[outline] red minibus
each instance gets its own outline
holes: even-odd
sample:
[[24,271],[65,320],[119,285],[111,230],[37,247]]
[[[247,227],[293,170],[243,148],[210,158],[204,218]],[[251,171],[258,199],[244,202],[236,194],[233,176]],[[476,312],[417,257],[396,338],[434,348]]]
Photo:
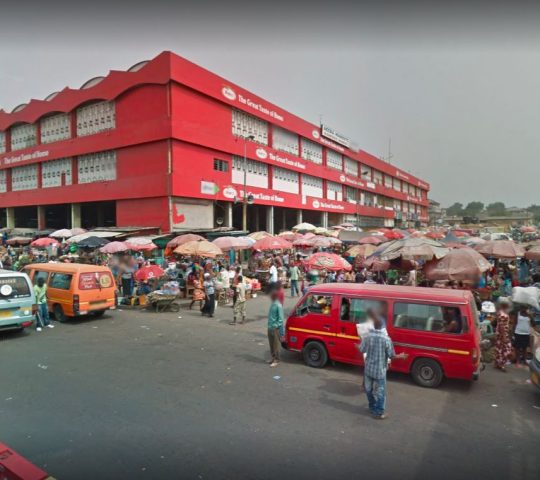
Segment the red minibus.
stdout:
[[473,296],[470,291],[370,284],[329,283],[312,286],[301,299],[291,313],[286,324],[286,349],[302,352],[305,361],[310,367],[323,368],[329,360],[363,366],[363,357],[358,348],[363,324],[369,325],[371,315],[378,315],[383,321],[397,353],[406,352],[409,358],[392,360],[390,370],[409,373],[417,384],[426,387],[437,387],[444,377],[471,380],[477,380],[480,369],[480,336],[477,311]]

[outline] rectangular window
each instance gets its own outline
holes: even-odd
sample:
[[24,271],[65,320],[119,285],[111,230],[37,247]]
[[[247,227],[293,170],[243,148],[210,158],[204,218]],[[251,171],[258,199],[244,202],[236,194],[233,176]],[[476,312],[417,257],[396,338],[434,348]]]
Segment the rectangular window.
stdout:
[[322,146],[305,138],[302,138],[302,150],[301,154],[302,158],[317,164],[322,164],[323,159],[322,158]]
[[72,185],[72,163],[71,158],[66,158],[64,159],[55,160],[42,163],[42,188],[57,187],[64,185]]
[[37,145],[37,128],[35,124],[23,124],[11,128],[11,151],[18,150],[28,148]]
[[459,334],[467,331],[467,324],[466,319],[461,316],[460,309],[456,307],[449,307],[437,305],[429,305],[413,303],[398,302],[394,304],[394,318],[393,323],[395,328],[444,333]]
[[3,193],[7,192],[7,170],[0,170],[0,193]]
[[373,181],[375,184],[382,185],[383,183],[383,176],[382,172],[375,170],[374,169],[373,176]]
[[371,182],[372,178],[372,169],[369,167],[365,165],[361,165],[361,178],[364,180]]
[[302,194],[308,196],[319,198],[323,198],[323,180],[320,178],[304,174],[302,176]]
[[384,178],[384,186],[387,188],[393,188],[393,180],[391,176],[387,175],[385,175]]
[[345,188],[346,200],[350,203],[357,203],[358,199],[358,192],[356,188],[347,186]]
[[6,152],[6,136],[5,132],[1,131],[0,132],[0,154]]
[[36,163],[32,165],[25,166],[19,167],[14,167],[12,170],[12,190],[15,191],[29,190],[38,188],[38,167]]
[[394,190],[398,191],[399,193],[401,190],[401,181],[397,178],[394,177],[393,180],[393,186]]
[[299,140],[298,135],[281,128],[274,126],[272,132],[272,145],[274,149],[286,152],[298,156],[299,152]]
[[228,171],[228,162],[220,159],[216,159],[215,157],[214,162],[214,169],[215,171],[226,172]]
[[[386,327],[388,311],[387,302],[383,301],[363,298],[351,298],[343,297],[341,301],[340,314],[340,320],[357,324],[371,323],[372,327],[375,318],[381,319],[384,327]],[[366,325],[366,332],[367,334],[368,325]]]
[[278,167],[273,167],[273,172],[272,187],[274,190],[298,194],[299,192],[299,186],[298,173],[285,169]]
[[353,176],[358,177],[359,166],[358,162],[348,158],[345,158],[345,173],[349,174]]
[[343,169],[343,158],[341,154],[332,150],[328,149],[327,150],[327,166],[330,168],[342,171]]
[[114,129],[116,125],[115,102],[104,101],[95,103],[78,108],[76,113],[77,119],[77,136],[84,136],[96,134],[108,130]]
[[42,278],[46,284],[48,282],[49,274],[49,272],[41,271],[35,271],[32,281],[35,286],[37,284],[39,279]]
[[[246,163],[246,183],[248,186],[252,186],[264,188],[268,188],[268,165],[257,161],[248,159]],[[244,179],[244,158],[239,156],[233,156],[232,171],[232,182],[238,184],[243,185]]]
[[330,200],[342,201],[343,199],[343,186],[340,184],[335,182],[327,181],[327,198]]
[[116,151],[112,150],[113,151],[108,151],[79,156],[77,161],[78,165],[78,183],[82,184],[87,183],[116,180],[117,176],[117,166]]
[[[26,297],[30,297],[31,294],[29,284],[24,276],[2,276],[0,279],[0,288],[6,285],[10,287],[10,292],[4,295],[3,292],[1,299],[9,301],[11,299]],[[16,311],[18,311],[19,307],[12,307],[14,314],[17,315]],[[2,302],[4,310],[6,307],[6,303]]]
[[307,295],[303,302],[297,309],[298,314],[301,316],[305,315],[309,313],[311,314],[330,315],[332,306],[333,297],[328,295],[318,295],[310,294],[312,295]]
[[69,290],[71,285],[72,275],[70,274],[56,273],[52,273],[49,285],[50,288],[53,288],[65,290]]
[[44,118],[41,121],[41,143],[50,143],[62,140],[69,139],[71,136],[71,120],[69,114],[60,114]]
[[246,138],[250,136],[254,136],[254,141],[260,144],[268,145],[268,124],[267,122],[240,110],[232,109],[232,135]]

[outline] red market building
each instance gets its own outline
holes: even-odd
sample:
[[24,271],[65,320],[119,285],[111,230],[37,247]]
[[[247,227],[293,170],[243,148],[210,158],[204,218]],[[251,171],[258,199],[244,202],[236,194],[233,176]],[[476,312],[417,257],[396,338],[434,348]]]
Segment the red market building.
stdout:
[[247,224],[249,230],[281,231],[303,221],[325,226],[348,222],[362,226],[388,226],[427,222],[429,184],[363,151],[352,147],[349,140],[326,126],[314,125],[173,53],[163,52],[152,60],[136,64],[127,71],[112,71],[105,77],[92,78],[78,89],[66,88],[45,98],[20,105],[8,114],[0,109],[0,225],[10,227],[48,228],[114,226],[158,227],[162,232],[211,229],[219,226],[242,227],[242,199],[249,197]]

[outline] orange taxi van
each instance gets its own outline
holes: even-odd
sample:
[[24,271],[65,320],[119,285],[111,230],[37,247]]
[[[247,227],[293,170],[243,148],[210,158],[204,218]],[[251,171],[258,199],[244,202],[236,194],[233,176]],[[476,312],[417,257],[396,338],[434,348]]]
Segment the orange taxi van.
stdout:
[[108,267],[94,265],[65,263],[41,263],[26,265],[23,270],[30,278],[33,284],[36,284],[39,278],[43,278],[47,286],[49,311],[54,313],[57,320],[63,322],[69,318],[84,315],[102,316],[107,310],[115,308],[117,303],[117,291],[115,281],[111,271]]
[[369,318],[375,311],[383,321],[397,353],[408,353],[408,359],[393,359],[389,369],[410,374],[417,384],[426,387],[437,387],[445,377],[468,380],[477,379],[480,369],[480,337],[477,312],[473,296],[470,291],[369,284],[328,283],[310,287],[291,313],[287,321],[285,346],[290,350],[302,352],[305,361],[310,367],[322,368],[329,360],[363,366],[363,357],[359,350],[361,328],[369,324]]

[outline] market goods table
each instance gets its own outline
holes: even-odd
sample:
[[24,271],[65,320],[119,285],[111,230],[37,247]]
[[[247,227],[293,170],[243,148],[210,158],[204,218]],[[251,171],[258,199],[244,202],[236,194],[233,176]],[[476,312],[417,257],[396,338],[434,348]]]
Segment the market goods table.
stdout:
[[[84,319],[56,325],[54,330],[0,335],[0,440],[58,479],[150,479],[193,478],[197,479],[354,478],[476,478],[539,478],[540,396],[528,382],[528,370],[511,368],[506,375],[487,368],[477,383],[446,382],[437,390],[418,388],[407,375],[390,374],[388,384],[388,419],[379,422],[370,418],[361,389],[361,369],[343,364],[319,370],[306,367],[298,353],[285,352],[278,368],[269,368],[266,328],[267,296],[248,301],[248,324],[231,326],[232,308],[220,305],[211,319],[183,305],[178,312],[154,313],[150,311],[117,310],[99,319]],[[293,305],[287,297],[286,309]]]

